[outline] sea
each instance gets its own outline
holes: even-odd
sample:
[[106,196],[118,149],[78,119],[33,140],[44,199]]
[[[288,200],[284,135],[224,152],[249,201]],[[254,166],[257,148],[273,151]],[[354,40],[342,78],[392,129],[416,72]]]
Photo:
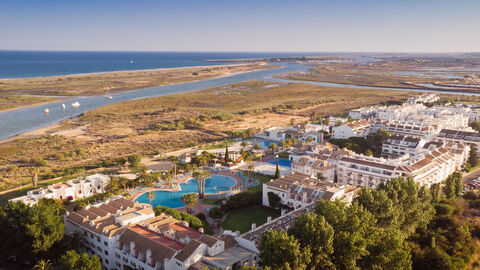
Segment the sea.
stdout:
[[46,76],[67,75],[119,71],[184,67],[201,66],[225,64],[232,64],[225,62],[205,62],[205,60],[260,58],[299,57],[306,56],[320,56],[337,55],[340,53],[309,53],[305,52],[299,53],[291,52],[285,53],[263,52],[118,52],[46,51],[0,51],[0,79],[11,78],[41,77]]

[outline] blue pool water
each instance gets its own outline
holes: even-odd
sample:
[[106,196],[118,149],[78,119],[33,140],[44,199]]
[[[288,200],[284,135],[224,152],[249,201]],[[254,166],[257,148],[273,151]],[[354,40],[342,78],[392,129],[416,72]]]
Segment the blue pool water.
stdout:
[[287,167],[291,167],[291,162],[290,160],[278,158],[279,159],[273,159],[275,160],[268,161],[268,163],[276,165],[278,161],[279,166]]
[[279,142],[270,140],[253,139],[249,139],[248,141],[252,144],[255,145],[257,143],[263,148],[268,148],[271,143],[273,143],[277,145],[278,147]]
[[[198,194],[197,180],[192,178],[192,179],[185,183],[180,184],[181,191],[154,191],[156,194],[156,198],[152,202],[152,206],[155,207],[159,205],[166,206],[172,208],[177,208],[186,206],[179,200],[183,194],[193,192]],[[229,190],[236,183],[235,179],[226,176],[218,175],[212,175],[210,178],[206,179],[205,188],[205,194],[215,194],[220,192]],[[147,197],[148,193],[144,193],[135,200],[141,203],[151,203]]]

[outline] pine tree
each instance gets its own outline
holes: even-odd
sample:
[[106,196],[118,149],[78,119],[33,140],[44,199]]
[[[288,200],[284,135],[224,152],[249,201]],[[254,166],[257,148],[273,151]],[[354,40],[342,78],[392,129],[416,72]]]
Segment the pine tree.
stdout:
[[226,146],[225,153],[225,162],[228,163],[229,161],[229,151],[228,146]]
[[280,174],[279,165],[277,161],[275,175],[275,179],[281,178],[280,177],[281,175]]
[[478,158],[477,150],[476,145],[472,144],[471,143],[471,147],[468,159],[468,163],[469,163],[471,167],[473,167],[477,166],[479,161]]

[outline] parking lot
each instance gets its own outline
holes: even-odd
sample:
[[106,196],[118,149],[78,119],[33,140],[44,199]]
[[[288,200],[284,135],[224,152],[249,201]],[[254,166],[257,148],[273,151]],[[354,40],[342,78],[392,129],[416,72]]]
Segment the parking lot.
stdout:
[[480,189],[480,169],[478,169],[474,171],[465,175],[463,178],[463,183],[466,188],[479,189]]

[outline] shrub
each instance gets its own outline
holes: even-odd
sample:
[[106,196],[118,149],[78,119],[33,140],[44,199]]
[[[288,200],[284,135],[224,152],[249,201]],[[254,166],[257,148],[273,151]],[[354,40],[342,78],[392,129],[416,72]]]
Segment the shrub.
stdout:
[[215,219],[219,219],[222,218],[223,214],[224,214],[222,210],[218,207],[216,207],[212,208],[209,212],[209,216]]
[[454,207],[450,205],[442,203],[440,203],[435,205],[435,208],[437,215],[445,215],[449,216],[453,214],[454,210]]
[[136,167],[137,166],[138,166],[141,160],[141,156],[137,154],[133,154],[128,157],[128,161],[131,165]]

